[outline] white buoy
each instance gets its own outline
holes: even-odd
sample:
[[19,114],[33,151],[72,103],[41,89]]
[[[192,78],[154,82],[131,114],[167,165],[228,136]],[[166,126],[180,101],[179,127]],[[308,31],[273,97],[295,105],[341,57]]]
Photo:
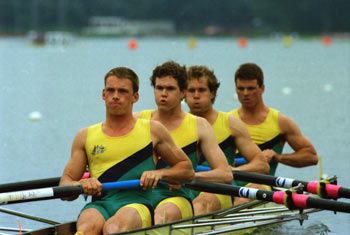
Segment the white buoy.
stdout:
[[292,91],[290,87],[285,87],[282,89],[282,93],[285,95],[290,95]]
[[326,92],[331,92],[333,90],[333,86],[330,84],[326,84],[323,86],[323,90]]
[[40,121],[42,117],[42,114],[38,111],[34,111],[29,114],[29,119],[32,121]]

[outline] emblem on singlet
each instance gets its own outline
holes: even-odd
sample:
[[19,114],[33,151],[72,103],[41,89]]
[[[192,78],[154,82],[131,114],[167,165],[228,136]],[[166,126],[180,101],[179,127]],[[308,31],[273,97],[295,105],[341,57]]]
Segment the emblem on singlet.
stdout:
[[91,153],[93,155],[91,156],[96,156],[96,155],[104,153],[106,150],[106,148],[102,145],[95,145]]

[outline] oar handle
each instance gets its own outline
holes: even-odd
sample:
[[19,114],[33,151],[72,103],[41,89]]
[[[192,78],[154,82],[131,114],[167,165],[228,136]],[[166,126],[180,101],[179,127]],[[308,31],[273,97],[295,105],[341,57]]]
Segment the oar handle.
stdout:
[[238,166],[243,165],[249,163],[245,160],[246,159],[242,157],[240,158],[235,158],[235,166]]
[[111,182],[107,183],[103,183],[102,186],[102,191],[105,191],[117,189],[122,189],[135,188],[140,187],[140,180],[126,180],[128,181]]

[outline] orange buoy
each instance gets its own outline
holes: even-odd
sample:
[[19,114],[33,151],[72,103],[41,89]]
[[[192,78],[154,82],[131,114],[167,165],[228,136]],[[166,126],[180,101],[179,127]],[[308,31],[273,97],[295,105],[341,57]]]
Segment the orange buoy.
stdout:
[[238,46],[242,48],[244,48],[248,46],[248,42],[247,38],[243,37],[241,38],[239,38],[238,41]]
[[322,39],[322,44],[325,46],[330,46],[332,42],[332,38],[328,36],[324,36]]
[[136,50],[138,47],[138,41],[135,39],[131,39],[129,40],[127,45],[130,50]]

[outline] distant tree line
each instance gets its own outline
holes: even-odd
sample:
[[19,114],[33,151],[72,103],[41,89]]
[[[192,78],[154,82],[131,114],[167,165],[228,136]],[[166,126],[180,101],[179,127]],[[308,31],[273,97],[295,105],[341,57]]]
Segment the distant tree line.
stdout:
[[344,0],[174,0],[73,0],[0,0],[0,33],[19,33],[31,30],[43,31],[50,30],[69,30],[78,32],[84,27],[88,26],[90,17],[95,16],[115,16],[132,19],[170,20],[174,22],[178,33],[196,33],[201,32],[209,26],[241,32],[269,33],[273,31],[288,32],[295,32],[307,34],[314,34],[336,32],[350,32],[349,14],[350,10],[350,0]]

